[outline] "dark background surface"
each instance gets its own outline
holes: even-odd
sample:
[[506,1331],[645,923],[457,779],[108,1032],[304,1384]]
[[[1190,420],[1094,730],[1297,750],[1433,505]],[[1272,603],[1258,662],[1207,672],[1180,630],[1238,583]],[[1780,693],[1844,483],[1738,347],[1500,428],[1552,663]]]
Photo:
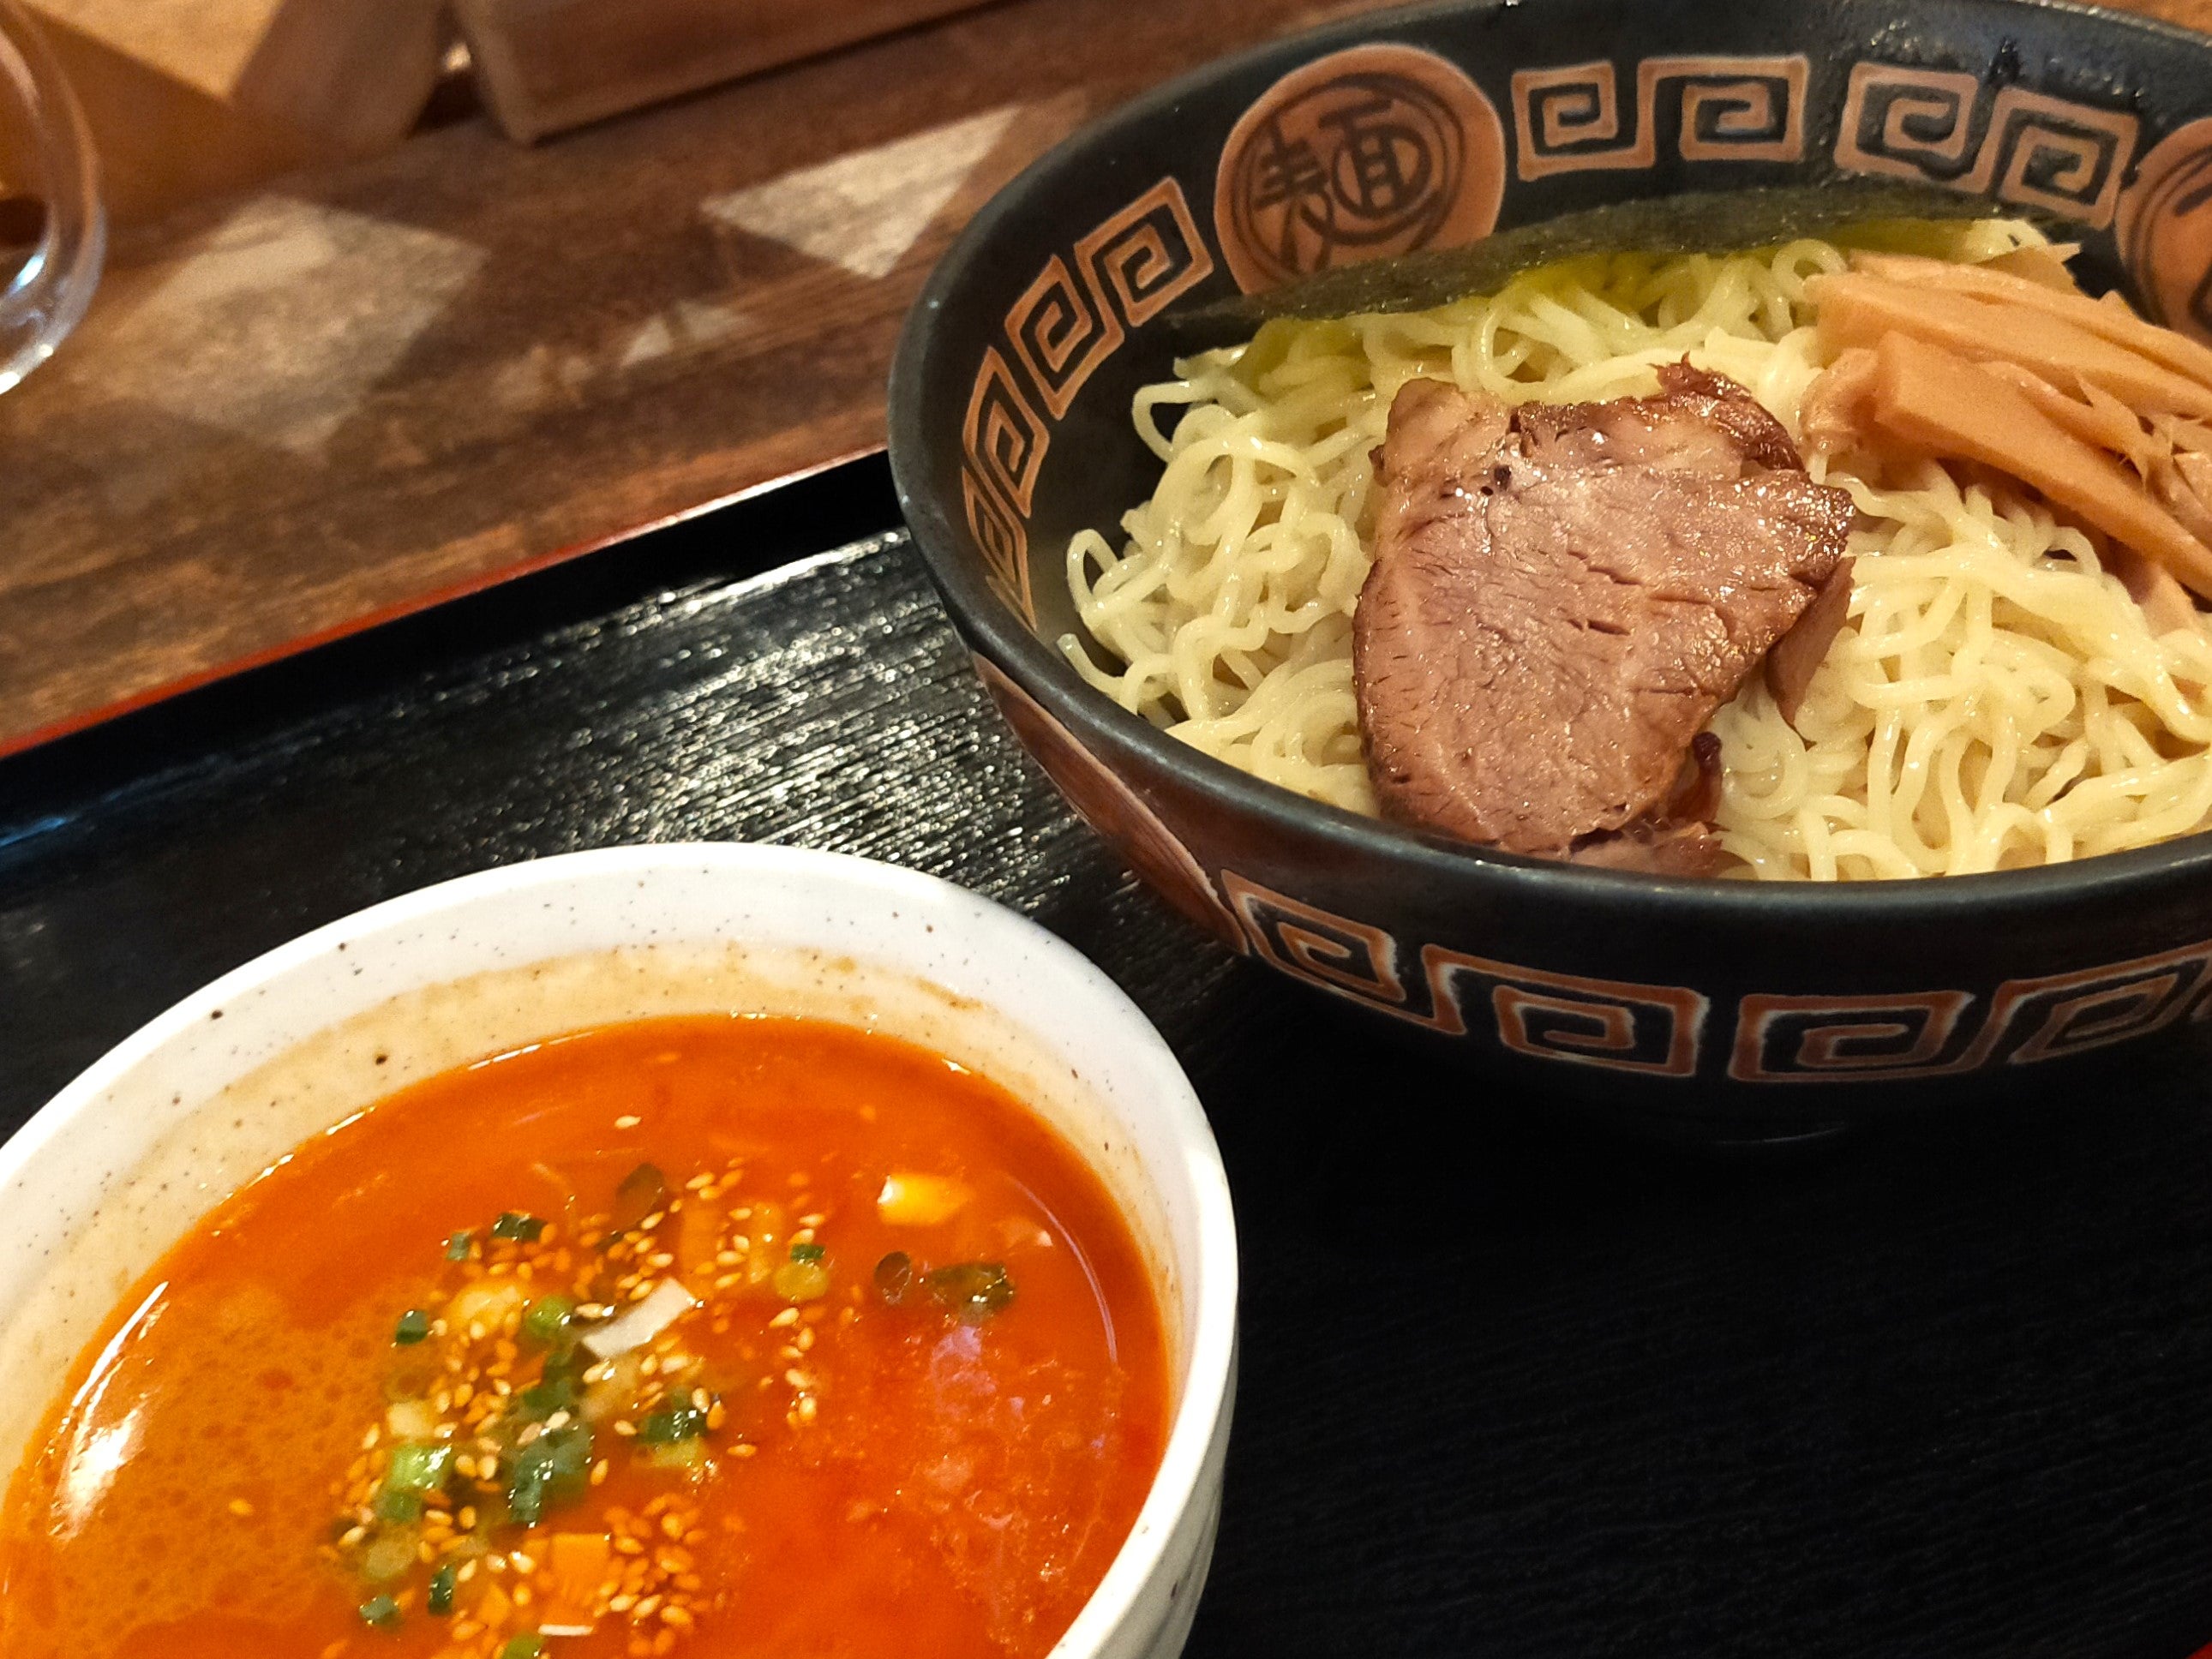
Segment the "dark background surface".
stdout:
[[1033,916],[1100,961],[1167,1032],[1212,1114],[1237,1200],[1245,1265],[1243,1368],[1219,1549],[1191,1654],[1298,1656],[2185,1655],[2212,1636],[2212,1139],[2203,1045],[2112,1066],[2074,1095],[1912,1119],[1794,1157],[1725,1158],[1654,1145],[1442,1070],[1207,942],[1141,891],[1063,808],[998,723],[900,535],[881,461],[866,462],[0,763],[0,1129],[10,1130],[82,1066],[179,995],[301,931],[409,888],[504,860],[625,841],[700,838],[788,842],[887,858],[964,882]]

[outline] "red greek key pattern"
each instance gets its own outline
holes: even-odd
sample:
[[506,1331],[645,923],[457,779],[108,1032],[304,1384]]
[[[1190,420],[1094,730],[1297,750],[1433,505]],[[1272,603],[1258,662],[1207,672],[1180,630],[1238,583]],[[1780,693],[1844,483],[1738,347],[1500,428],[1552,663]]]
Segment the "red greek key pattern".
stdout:
[[1049,444],[1049,430],[1027,402],[1003,357],[994,347],[986,349],[973,386],[963,428],[963,445],[970,466],[1024,518],[1031,511],[1034,488]]
[[1073,276],[1066,261],[1055,254],[1006,315],[1005,328],[1012,349],[1036,386],[1048,410],[1055,420],[1063,417],[1090,375],[1120,346],[1125,337],[1118,318]]
[[[1739,1001],[1725,1073],[1738,1082],[1762,1085],[1905,1080],[2041,1063],[2152,1034],[2179,1020],[2212,1020],[2212,939],[2150,956],[2061,975],[2013,980],[2000,986],[1977,1021],[1978,995],[1959,989],[1840,995],[1752,994]],[[1503,1049],[1535,1058],[1662,1077],[1692,1078],[1699,1068],[1711,1008],[1697,989],[1557,973],[1431,945],[1407,947],[1385,928],[1314,907],[1224,868],[1219,886],[1255,955],[1283,972],[1352,1001],[1448,1036],[1492,1034]]]
[[1749,995],[1740,1003],[1729,1075],[1741,1081],[1764,1083],[1887,1080],[1963,1073],[2000,1064],[2028,1065],[2079,1054],[2153,1033],[2185,1017],[2202,1018],[2212,1011],[2212,940],[2154,955],[2057,975],[2009,981],[1999,987],[1978,1026],[1967,1018],[1976,998],[1961,991],[1840,997]]
[[1688,1078],[1696,1073],[1709,1003],[1705,995],[1692,989],[1561,975],[1452,951],[1431,945],[1421,953],[1425,975],[1435,1003],[1462,1011],[1460,1024],[1467,1026],[1468,992],[1486,985],[1498,1039],[1506,1048],[1534,1057],[1660,1076]]
[[1177,181],[1169,176],[1075,243],[1075,259],[1095,297],[1131,328],[1139,327],[1212,272],[1213,263]]
[[2136,116],[2010,86],[1988,90],[1973,74],[1867,61],[1853,65],[1834,152],[1837,167],[1847,171],[1923,180],[1960,191],[2043,210],[2100,228],[2112,224],[2140,131]]
[[1381,1011],[1455,1035],[1462,1030],[1453,1009],[1448,1019],[1407,1006],[1407,990],[1400,973],[1397,943],[1387,931],[1296,901],[1224,868],[1219,874],[1221,887],[1257,956],[1288,975]]
[[1799,56],[1672,56],[1645,58],[1638,64],[1633,131],[1624,137],[1615,66],[1610,59],[1516,72],[1510,79],[1516,141],[1516,171],[1524,182],[1578,170],[1645,170],[1656,166],[1667,97],[1675,97],[1674,149],[1684,161],[1796,161],[1802,159],[1808,59]]
[[1752,994],[1741,1001],[1729,1076],[1746,1082],[1851,1081],[1875,1072],[1893,1078],[1932,1075],[1956,1068],[1961,1018],[1975,999],[1965,992],[1941,991],[1881,998],[1853,998]]
[[[1164,177],[1075,242],[1068,257],[1054,252],[1003,319],[1004,337],[1019,374],[995,344],[984,349],[962,428],[968,465],[962,482],[969,525],[996,589],[1034,629],[1037,624],[1028,548],[1028,524],[1054,422],[1065,417],[1086,381],[1125,342],[1129,330],[1141,325],[1213,271],[1215,264],[1176,179]],[[1023,378],[1046,413],[1038,414]]]
[[985,563],[987,576],[994,590],[1034,628],[1036,621],[1030,580],[1026,531],[1023,520],[969,469],[963,467],[961,477],[963,501],[968,524]]
[[1224,868],[1219,882],[1258,957],[1284,972],[1344,998],[1450,1036],[1489,1030],[1504,1048],[1534,1058],[1668,1077],[1689,1077],[1696,1072],[1709,1004],[1694,990],[1562,975],[1431,946],[1418,952],[1419,974],[1409,982],[1403,968],[1408,957],[1389,931],[1296,901]]

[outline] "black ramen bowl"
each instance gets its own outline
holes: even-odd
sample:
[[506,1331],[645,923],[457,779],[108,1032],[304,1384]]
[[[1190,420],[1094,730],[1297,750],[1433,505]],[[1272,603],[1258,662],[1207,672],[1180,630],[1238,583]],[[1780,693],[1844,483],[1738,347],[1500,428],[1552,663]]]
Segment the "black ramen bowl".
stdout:
[[1133,393],[1171,373],[1170,313],[1361,256],[1464,243],[1491,232],[1632,198],[1872,175],[1920,180],[2065,222],[2092,281],[2119,286],[2160,320],[2212,338],[2212,40],[2116,15],[1988,0],[1488,1],[1376,15],[1229,58],[1139,100],[1048,154],[984,210],[938,269],[907,325],[891,385],[890,449],[906,516],[987,685],[1016,732],[1076,809],[1164,896],[1231,946],[1521,1086],[1577,1093],[1718,1139],[1778,1139],[1961,1093],[2106,1077],[2120,1046],[2190,1030],[2212,1013],[2212,836],[2034,871],[1904,882],[1772,884],[1653,878],[1545,863],[1472,848],[1315,804],[1185,747],[1084,684],[1051,642],[1078,627],[1062,556],[1074,532],[1115,529],[1159,474],[1128,420]]

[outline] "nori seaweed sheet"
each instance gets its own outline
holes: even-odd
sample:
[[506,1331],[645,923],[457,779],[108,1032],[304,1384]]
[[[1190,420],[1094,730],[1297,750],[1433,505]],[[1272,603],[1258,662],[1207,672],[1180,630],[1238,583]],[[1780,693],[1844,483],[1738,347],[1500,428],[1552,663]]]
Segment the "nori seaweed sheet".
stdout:
[[1273,317],[1313,319],[1432,308],[1467,295],[1492,292],[1524,269],[1597,252],[1725,252],[1833,233],[1856,223],[1885,220],[1967,220],[1988,217],[1996,210],[1988,200],[1911,181],[1839,179],[1814,186],[1775,186],[1675,194],[1614,203],[1505,230],[1462,247],[1425,250],[1329,270],[1275,289],[1171,312],[1166,319],[1179,354],[1243,342]]

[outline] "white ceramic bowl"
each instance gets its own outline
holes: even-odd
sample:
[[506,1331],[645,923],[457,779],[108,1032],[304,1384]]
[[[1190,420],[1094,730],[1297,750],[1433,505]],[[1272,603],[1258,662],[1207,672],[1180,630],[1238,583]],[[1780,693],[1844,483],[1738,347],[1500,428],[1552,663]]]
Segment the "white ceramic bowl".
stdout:
[[926,1044],[996,1079],[1056,1126],[1109,1186],[1152,1265],[1172,1353],[1174,1420],[1161,1467],[1130,1535],[1053,1659],[1167,1659],[1182,1649],[1212,1553],[1230,1421],[1236,1346],[1237,1249],[1227,1184],[1209,1126],[1176,1060],[1133,1003],[1079,954],[1024,918],[934,878],[849,857],[763,846],[670,845],[588,852],[492,870],[395,899],[317,930],[228,974],[157,1018],[88,1069],[0,1150],[0,1470],[18,1467],[59,1376],[135,1280],[210,1208],[284,1152],[397,1087],[477,1056],[609,1019],[738,1009],[822,1016],[876,1027]]

